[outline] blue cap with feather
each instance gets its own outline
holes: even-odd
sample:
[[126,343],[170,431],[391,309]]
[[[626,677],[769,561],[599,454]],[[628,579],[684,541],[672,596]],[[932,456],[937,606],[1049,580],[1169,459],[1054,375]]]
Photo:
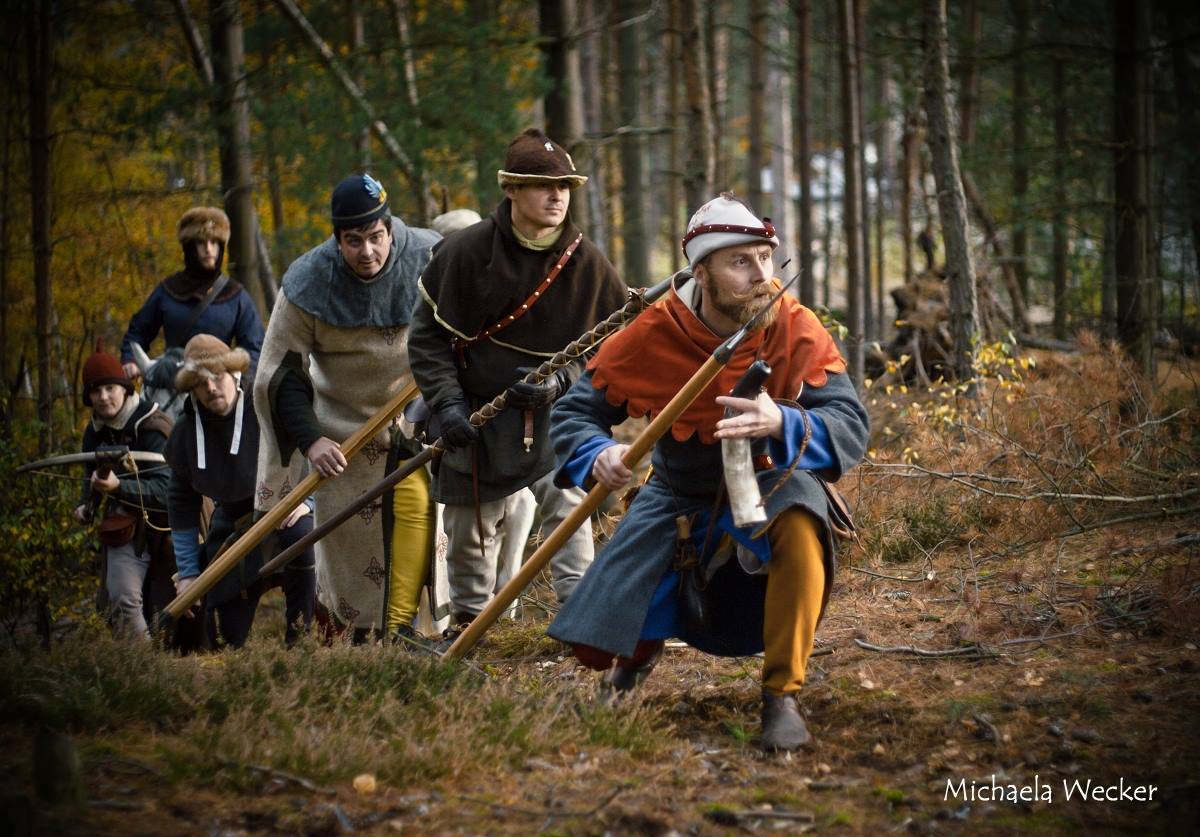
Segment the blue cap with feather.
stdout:
[[331,219],[334,227],[340,229],[357,228],[369,225],[388,214],[387,194],[382,184],[368,174],[350,175],[341,181],[333,190],[331,202]]

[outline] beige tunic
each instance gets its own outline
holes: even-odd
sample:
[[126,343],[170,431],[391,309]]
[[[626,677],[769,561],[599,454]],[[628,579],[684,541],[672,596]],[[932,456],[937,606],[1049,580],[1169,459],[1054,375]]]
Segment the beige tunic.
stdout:
[[[323,435],[342,443],[412,380],[407,353],[408,326],[343,328],[327,324],[289,302],[281,292],[270,319],[255,388],[255,403],[263,433],[259,452],[256,509],[267,510],[301,480],[309,464],[301,452],[293,452],[286,468],[281,462],[270,415],[269,378],[288,352],[299,353],[315,391],[314,407]],[[316,544],[317,599],[345,626],[383,629],[386,579],[382,501],[378,500]],[[391,440],[386,429],[366,444],[341,475],[324,482],[316,493],[315,522],[316,526],[352,502],[384,477]]]

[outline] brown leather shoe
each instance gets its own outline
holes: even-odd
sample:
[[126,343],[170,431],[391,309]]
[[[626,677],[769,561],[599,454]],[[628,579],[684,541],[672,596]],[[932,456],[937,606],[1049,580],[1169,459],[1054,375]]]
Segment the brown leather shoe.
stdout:
[[650,674],[662,656],[664,646],[660,645],[652,654],[639,664],[627,667],[618,665],[605,673],[602,677],[598,691],[598,697],[601,702],[607,704],[614,704],[622,698],[635,690]]
[[809,742],[811,738],[799,708],[798,698],[795,693],[776,695],[764,689],[762,693],[762,732],[761,745],[767,752],[796,750]]

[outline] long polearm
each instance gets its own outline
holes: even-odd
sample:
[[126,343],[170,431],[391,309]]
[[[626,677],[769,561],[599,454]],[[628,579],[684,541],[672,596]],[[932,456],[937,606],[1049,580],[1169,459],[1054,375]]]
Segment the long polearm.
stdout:
[[[218,555],[185,592],[177,596],[164,610],[160,618],[165,623],[178,619],[251,551],[325,480],[315,470],[307,476],[285,497],[251,526],[234,544]],[[387,426],[397,412],[418,394],[418,387],[412,382],[395,395],[362,426],[341,445],[342,452],[348,460]]]
[[[443,660],[457,660],[470,651],[488,629],[507,609],[510,603],[528,586],[554,555],[599,506],[611,491],[598,482],[580,503],[547,538],[446,651]],[[755,317],[717,347],[706,361],[634,441],[622,457],[622,463],[632,471],[640,461],[678,418],[716,377],[742,342],[756,321],[775,305],[780,297],[800,275],[796,274]]]
[[[313,544],[321,539],[443,451],[443,444],[440,437],[430,446],[406,461],[344,509],[322,522],[308,534],[281,552],[259,570],[258,578],[263,578],[278,571]],[[625,305],[557,353],[523,378],[524,382],[534,384],[541,383],[550,375],[572,362],[633,319],[643,310],[667,292],[674,277],[664,280],[651,288],[631,290],[630,299]],[[506,393],[502,393],[470,416],[470,421],[476,428],[488,422],[507,407]]]

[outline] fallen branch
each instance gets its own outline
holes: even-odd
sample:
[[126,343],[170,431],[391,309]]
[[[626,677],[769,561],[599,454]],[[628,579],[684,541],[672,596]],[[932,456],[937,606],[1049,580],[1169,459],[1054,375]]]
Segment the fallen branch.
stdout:
[[996,652],[977,643],[952,649],[938,649],[934,650],[924,649],[914,646],[892,646],[888,647],[880,646],[855,638],[855,643],[863,649],[883,653],[895,653],[910,654],[921,657],[931,658],[996,656]]
[[1090,524],[1085,524],[1058,534],[1053,537],[1060,538],[1070,537],[1084,532],[1129,522],[1152,519],[1164,519],[1171,517],[1200,512],[1200,506],[1193,506],[1185,508],[1169,509],[1161,509],[1151,512],[1108,519]]
[[1065,638],[1079,635],[1092,628],[1124,620],[1127,616],[1123,615],[1104,618],[1087,623],[1069,631],[1037,637],[1024,637],[1001,641],[1000,646],[1006,646],[1039,643],[1043,643],[1050,640]]
[[320,786],[305,778],[288,772],[263,765],[245,764],[230,760],[221,760],[224,766],[236,769],[247,769],[264,774],[280,780],[293,783],[310,791],[326,795],[336,795],[336,790]]
[[975,712],[972,715],[973,719],[982,727],[987,730],[993,742],[998,745],[1002,742],[1002,738],[996,726],[990,720],[987,716],[981,713]]
[[[1049,491],[1021,494],[994,490],[969,482],[965,478],[984,479],[994,482],[1016,483],[1022,481],[1015,478],[988,477],[984,475],[947,472],[940,472],[914,465],[897,463],[876,463],[869,467],[900,467],[947,480],[991,497],[1024,501],[1037,500],[1070,500],[1133,504],[1147,502],[1158,502],[1181,499],[1200,494],[1200,487],[1173,494],[1160,494],[1131,496],[1072,493]],[[897,476],[919,476],[916,474],[897,474]]]
[[932,570],[917,577],[912,578],[887,575],[851,565],[850,570],[859,572],[872,577],[889,580],[907,583],[920,583],[926,581],[933,580],[934,574]]
[[983,473],[965,472],[942,472],[911,463],[879,463],[865,460],[859,465],[859,469],[901,469],[915,473],[899,473],[895,476],[908,477],[917,477],[923,474],[945,479],[962,478],[968,478],[997,483],[1010,484],[1024,482],[1020,478],[1012,477],[998,477]]
[[616,787],[596,805],[589,809],[578,811],[551,811],[526,808],[499,803],[464,795],[458,795],[458,799],[470,803],[508,812],[550,819],[575,818],[587,818],[595,815],[614,800],[619,794],[631,785],[623,783]]
[[1188,534],[1165,540],[1119,549],[1109,553],[1109,557],[1160,550],[1180,546],[1188,546],[1200,544],[1200,534]]
[[785,820],[809,823],[815,822],[815,815],[807,812],[776,811],[762,810],[745,810],[737,811],[720,808],[716,808],[705,812],[705,816],[716,824],[728,826],[739,826],[743,820],[755,820],[770,819]]

